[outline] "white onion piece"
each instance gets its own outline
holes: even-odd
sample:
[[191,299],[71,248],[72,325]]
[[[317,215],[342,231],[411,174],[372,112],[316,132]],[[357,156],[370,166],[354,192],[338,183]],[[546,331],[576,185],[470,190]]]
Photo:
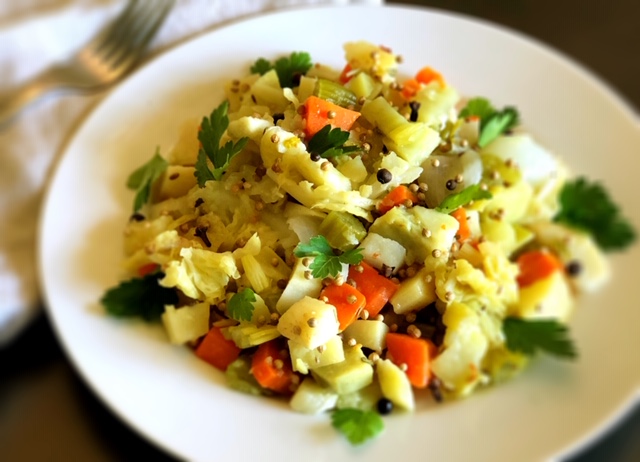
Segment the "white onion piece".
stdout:
[[519,167],[524,180],[535,186],[548,178],[559,168],[556,160],[552,154],[534,141],[529,134],[513,134],[498,137],[483,149],[482,152],[492,154],[505,160],[512,159]]
[[[468,150],[461,154],[446,154],[432,155],[422,164],[423,170],[419,181],[428,184],[428,189],[425,195],[426,204],[431,208],[438,206],[447,196],[461,191],[467,187],[480,182],[483,169],[481,159],[478,153],[472,150]],[[449,190],[446,185],[449,180],[454,180],[458,175],[462,176],[463,182],[457,185],[454,190]],[[433,165],[438,162],[437,168]]]

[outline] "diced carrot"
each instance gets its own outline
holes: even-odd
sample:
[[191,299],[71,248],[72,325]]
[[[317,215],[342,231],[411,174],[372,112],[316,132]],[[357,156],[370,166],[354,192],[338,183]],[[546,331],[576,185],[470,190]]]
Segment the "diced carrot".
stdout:
[[336,285],[338,284],[330,284],[321,291],[320,298],[326,297],[326,302],[336,307],[339,324],[339,330],[342,331],[356,320],[357,316],[366,305],[366,298],[358,289],[348,284]]
[[400,286],[390,279],[378,273],[376,269],[362,261],[359,265],[351,266],[349,272],[349,279],[353,280],[358,291],[364,295],[366,302],[364,309],[368,312],[370,317],[378,315],[381,310]]
[[[359,118],[361,113],[344,108],[314,95],[308,97],[304,104],[305,104],[307,124],[304,131],[309,138],[318,132],[326,125],[330,125],[334,128],[339,128],[342,130],[349,131],[354,122]],[[332,118],[328,117],[331,111]]]
[[410,206],[419,200],[416,195],[405,185],[399,185],[389,192],[381,201],[378,205],[378,211],[384,214],[385,213],[394,207],[402,205]]
[[220,327],[212,327],[202,341],[195,351],[196,355],[220,370],[225,371],[230,364],[237,359],[241,351],[233,341],[225,338]]
[[564,266],[557,256],[550,252],[545,250],[533,250],[522,254],[518,257],[517,262],[520,272],[517,278],[518,285],[521,287],[529,286],[537,281],[545,278],[557,271],[563,270]]
[[458,221],[459,225],[458,231],[456,235],[457,241],[461,243],[465,241],[470,238],[471,233],[468,222],[466,212],[464,208],[460,207],[450,214],[453,217]]
[[404,98],[408,100],[414,97],[421,88],[421,83],[414,79],[408,79],[403,83],[402,88],[402,94]]
[[394,333],[388,333],[386,337],[387,351],[387,358],[397,365],[407,364],[406,374],[409,380],[412,385],[417,388],[426,388],[431,378],[431,360],[436,355],[437,349],[435,345],[428,339],[416,338],[406,334]]
[[353,74],[351,74],[353,70],[349,63],[347,63],[341,73],[339,77],[339,82],[343,84],[347,83],[353,76]]
[[157,268],[158,269],[159,265],[155,263],[149,263],[139,267],[137,271],[139,276],[143,277],[154,272]]
[[427,66],[421,69],[416,75],[416,79],[417,81],[426,85],[434,81],[438,82],[442,87],[446,86],[446,82],[441,74],[432,68]]
[[257,351],[253,354],[251,371],[259,384],[263,387],[282,394],[288,394],[292,392],[291,387],[294,374],[292,368],[291,361],[287,353],[286,346],[277,339],[259,345]]

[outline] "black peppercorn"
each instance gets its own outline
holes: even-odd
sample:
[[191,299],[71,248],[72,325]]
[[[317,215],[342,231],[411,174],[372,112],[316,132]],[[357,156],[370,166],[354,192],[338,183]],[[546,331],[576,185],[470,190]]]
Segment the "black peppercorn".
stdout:
[[581,273],[582,269],[582,265],[579,261],[573,260],[566,265],[566,269],[567,273],[568,274],[573,277],[577,276]]
[[381,398],[377,403],[377,408],[378,412],[382,415],[386,415],[390,414],[393,410],[394,405],[393,404],[389,399],[385,398]]
[[392,173],[388,170],[384,168],[382,168],[378,170],[377,174],[377,178],[380,183],[384,184],[389,183],[392,179]]

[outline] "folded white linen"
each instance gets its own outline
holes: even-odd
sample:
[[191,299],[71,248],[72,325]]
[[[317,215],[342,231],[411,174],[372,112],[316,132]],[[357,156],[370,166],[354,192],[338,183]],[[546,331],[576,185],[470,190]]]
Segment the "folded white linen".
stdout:
[[[104,92],[96,95],[69,95],[46,98],[30,108],[8,126],[0,129],[0,347],[9,342],[38,314],[41,304],[36,267],[36,229],[43,189],[53,163],[63,144],[87,112],[104,96]],[[18,2],[0,2],[0,92],[8,92],[16,85],[70,55],[87,41],[104,24],[123,8],[123,0],[87,0],[80,2],[65,0],[25,0]],[[383,0],[178,0],[150,47],[152,54],[212,27],[234,19],[283,8],[325,4],[346,5],[355,3],[377,5]]]

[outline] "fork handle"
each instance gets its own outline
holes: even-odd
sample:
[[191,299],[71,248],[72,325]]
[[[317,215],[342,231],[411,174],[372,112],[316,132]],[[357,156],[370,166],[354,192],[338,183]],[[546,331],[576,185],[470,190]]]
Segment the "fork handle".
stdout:
[[7,125],[25,108],[31,105],[37,100],[45,94],[53,91],[68,88],[64,80],[65,69],[60,66],[54,66],[35,76],[26,82],[13,89],[10,93],[0,98],[0,127]]

